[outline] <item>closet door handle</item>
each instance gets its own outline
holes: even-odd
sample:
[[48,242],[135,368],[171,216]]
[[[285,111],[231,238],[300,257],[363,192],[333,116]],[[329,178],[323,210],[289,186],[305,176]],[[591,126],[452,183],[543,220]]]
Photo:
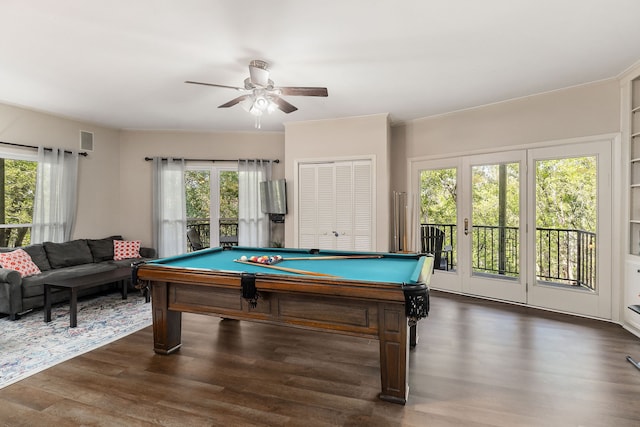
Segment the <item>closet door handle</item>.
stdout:
[[465,218],[464,221],[464,234],[467,235],[468,235],[469,230],[468,229],[469,223],[468,218]]

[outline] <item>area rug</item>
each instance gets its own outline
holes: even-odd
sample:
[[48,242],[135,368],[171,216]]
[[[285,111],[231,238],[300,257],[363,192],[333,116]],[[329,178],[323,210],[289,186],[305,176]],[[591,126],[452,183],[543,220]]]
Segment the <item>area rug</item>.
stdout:
[[12,321],[7,318],[0,319],[0,389],[22,379],[69,359],[109,343],[146,327],[152,324],[151,303],[144,303],[144,297],[130,294],[127,300],[122,300],[119,293],[115,293],[82,300],[78,302],[77,328],[69,328],[69,304],[56,305],[52,309],[52,321],[45,324],[43,310],[37,310],[24,315],[18,321]]

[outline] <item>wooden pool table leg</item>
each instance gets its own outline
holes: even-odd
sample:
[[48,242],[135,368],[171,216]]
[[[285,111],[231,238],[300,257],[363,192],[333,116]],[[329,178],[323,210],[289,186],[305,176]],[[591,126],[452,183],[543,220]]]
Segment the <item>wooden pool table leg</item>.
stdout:
[[395,403],[405,404],[408,396],[408,369],[409,343],[408,324],[403,305],[387,304],[379,304],[379,332],[381,381],[382,391],[379,395],[380,399]]
[[410,347],[413,348],[416,346],[418,341],[417,327],[415,324],[409,327],[410,343]]
[[166,282],[152,282],[151,286],[152,294],[152,310],[153,322],[154,352],[161,354],[169,354],[179,349],[181,345],[181,323],[182,313],[177,311],[172,311],[168,309],[169,293],[170,288]]

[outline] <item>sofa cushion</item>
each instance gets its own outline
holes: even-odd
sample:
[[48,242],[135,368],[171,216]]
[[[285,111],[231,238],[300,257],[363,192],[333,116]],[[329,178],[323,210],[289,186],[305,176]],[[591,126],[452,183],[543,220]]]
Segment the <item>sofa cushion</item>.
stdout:
[[38,274],[42,273],[41,272],[37,265],[32,260],[29,254],[21,248],[8,252],[0,253],[0,264],[3,268],[18,271],[22,278]]
[[47,271],[51,269],[51,266],[48,260],[47,254],[42,244],[33,244],[22,248],[31,256],[31,258],[41,271]]
[[66,267],[83,264],[88,264],[93,262],[93,257],[90,249],[85,239],[79,239],[63,243],[59,243],[47,242],[43,243],[50,264],[53,269]]
[[140,251],[141,244],[140,240],[134,241],[114,240],[114,255],[113,259],[117,261],[126,259],[135,258],[141,258]]
[[122,236],[116,235],[101,239],[87,239],[87,243],[91,251],[93,258],[93,262],[100,262],[114,259],[114,249],[113,240],[122,240]]

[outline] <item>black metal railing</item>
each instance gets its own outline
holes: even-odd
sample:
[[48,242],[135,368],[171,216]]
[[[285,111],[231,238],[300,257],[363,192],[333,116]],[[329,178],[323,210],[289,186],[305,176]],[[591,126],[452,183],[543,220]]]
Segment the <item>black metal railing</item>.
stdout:
[[[234,218],[219,218],[219,241],[221,246],[237,246],[238,242],[238,220]],[[210,233],[210,222],[209,218],[189,218],[187,221],[187,230],[192,229],[196,231],[200,239],[202,246],[206,248],[210,247],[211,238]],[[192,250],[191,245],[188,245],[188,251]]]
[[536,228],[537,272],[538,280],[544,280],[576,286],[582,286],[595,291],[596,267],[596,234],[588,231],[573,229]]
[[[538,280],[563,285],[584,287],[595,291],[596,284],[596,233],[574,229],[536,228],[536,275]],[[474,225],[472,229],[472,267],[475,272],[501,275],[507,277],[515,277],[519,275],[520,254],[519,249],[519,230],[515,227],[507,227]],[[457,228],[455,224],[421,224],[421,232],[426,234],[429,227],[434,227],[445,233],[443,249],[447,262],[447,270],[456,270],[457,261]]]
[[473,226],[472,231],[472,240],[473,244],[472,253],[472,267],[475,272],[517,277],[519,273],[519,235],[518,228],[514,227],[486,226]]

